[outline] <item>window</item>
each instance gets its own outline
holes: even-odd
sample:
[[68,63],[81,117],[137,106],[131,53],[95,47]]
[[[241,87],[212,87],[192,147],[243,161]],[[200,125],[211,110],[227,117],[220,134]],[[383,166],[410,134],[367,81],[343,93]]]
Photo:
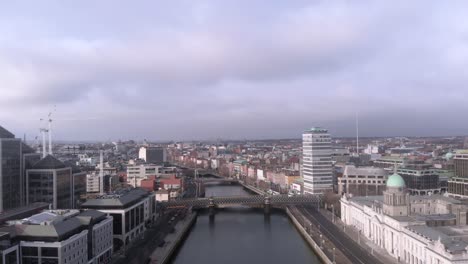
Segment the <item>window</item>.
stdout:
[[38,256],[38,248],[36,247],[22,247],[21,249],[22,253],[22,256]]
[[39,264],[38,258],[23,257],[22,260],[21,264],[22,263],[23,264]]
[[60,263],[58,261],[58,259],[46,259],[42,258],[41,263],[42,264],[56,264]]
[[47,247],[43,247],[42,249],[41,247],[41,252],[42,256],[49,257],[57,257],[58,255],[58,250],[57,248]]

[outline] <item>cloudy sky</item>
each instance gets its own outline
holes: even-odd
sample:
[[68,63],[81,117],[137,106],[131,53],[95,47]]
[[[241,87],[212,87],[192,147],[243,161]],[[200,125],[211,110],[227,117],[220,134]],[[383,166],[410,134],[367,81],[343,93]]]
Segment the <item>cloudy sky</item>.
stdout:
[[39,120],[55,108],[54,116],[55,138],[72,140],[143,139],[286,138],[299,137],[303,129],[315,126],[325,126],[336,136],[354,136],[355,112],[359,112],[360,131],[365,136],[468,135],[468,1],[336,1],[228,0],[172,1],[62,0],[3,1],[0,5],[0,124],[21,137],[25,132],[30,138],[38,135]]

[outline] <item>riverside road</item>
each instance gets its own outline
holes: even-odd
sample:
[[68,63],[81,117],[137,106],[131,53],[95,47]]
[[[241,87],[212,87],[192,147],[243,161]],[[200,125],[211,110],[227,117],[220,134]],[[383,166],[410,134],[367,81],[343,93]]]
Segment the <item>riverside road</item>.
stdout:
[[339,228],[331,222],[319,212],[314,208],[299,206],[297,206],[298,210],[310,221],[317,226],[320,226],[320,229],[324,236],[328,237],[338,250],[342,251],[345,256],[353,263],[358,264],[384,264],[369,252],[365,250],[360,246],[356,242],[350,238]]

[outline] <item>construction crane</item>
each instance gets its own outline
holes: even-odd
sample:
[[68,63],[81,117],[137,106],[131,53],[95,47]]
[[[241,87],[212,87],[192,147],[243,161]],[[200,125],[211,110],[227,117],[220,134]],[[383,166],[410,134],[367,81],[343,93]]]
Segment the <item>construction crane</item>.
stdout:
[[[39,129],[42,137],[42,157],[45,158],[47,154],[46,143],[46,133],[50,132],[49,131],[48,129],[44,127],[40,127]],[[41,122],[45,120],[41,118],[40,120]]]
[[49,112],[48,117],[48,127],[49,145],[49,154],[51,155],[53,154],[52,147],[52,115],[54,111],[55,113],[56,111],[56,105],[54,105],[54,107],[53,112],[52,112]]
[[[47,156],[47,155],[48,154],[53,155],[52,148],[52,113],[56,111],[54,105],[54,111],[49,113],[46,119],[40,118],[41,126],[39,130],[40,130],[42,137],[42,153],[43,158]],[[46,141],[46,133],[48,133],[48,153],[47,152]],[[48,126],[47,128],[45,124],[43,126],[42,121],[48,122]]]
[[51,117],[52,113],[51,111],[48,115],[48,129],[49,145],[49,154],[52,155],[52,126],[51,128],[52,124],[52,119]]

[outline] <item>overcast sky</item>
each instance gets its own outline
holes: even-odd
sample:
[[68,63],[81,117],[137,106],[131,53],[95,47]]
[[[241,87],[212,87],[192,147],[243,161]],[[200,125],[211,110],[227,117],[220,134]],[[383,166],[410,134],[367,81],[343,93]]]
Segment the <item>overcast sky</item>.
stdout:
[[358,111],[361,134],[367,136],[467,135],[468,129],[468,1],[281,1],[227,0],[147,1],[87,0],[25,1],[2,1],[0,5],[0,124],[20,137],[26,132],[30,139],[39,134],[40,119],[54,108],[55,138],[76,140],[139,139],[163,140],[174,139],[258,138],[298,138],[304,129],[314,126],[328,127],[334,136],[355,136],[355,116]]

